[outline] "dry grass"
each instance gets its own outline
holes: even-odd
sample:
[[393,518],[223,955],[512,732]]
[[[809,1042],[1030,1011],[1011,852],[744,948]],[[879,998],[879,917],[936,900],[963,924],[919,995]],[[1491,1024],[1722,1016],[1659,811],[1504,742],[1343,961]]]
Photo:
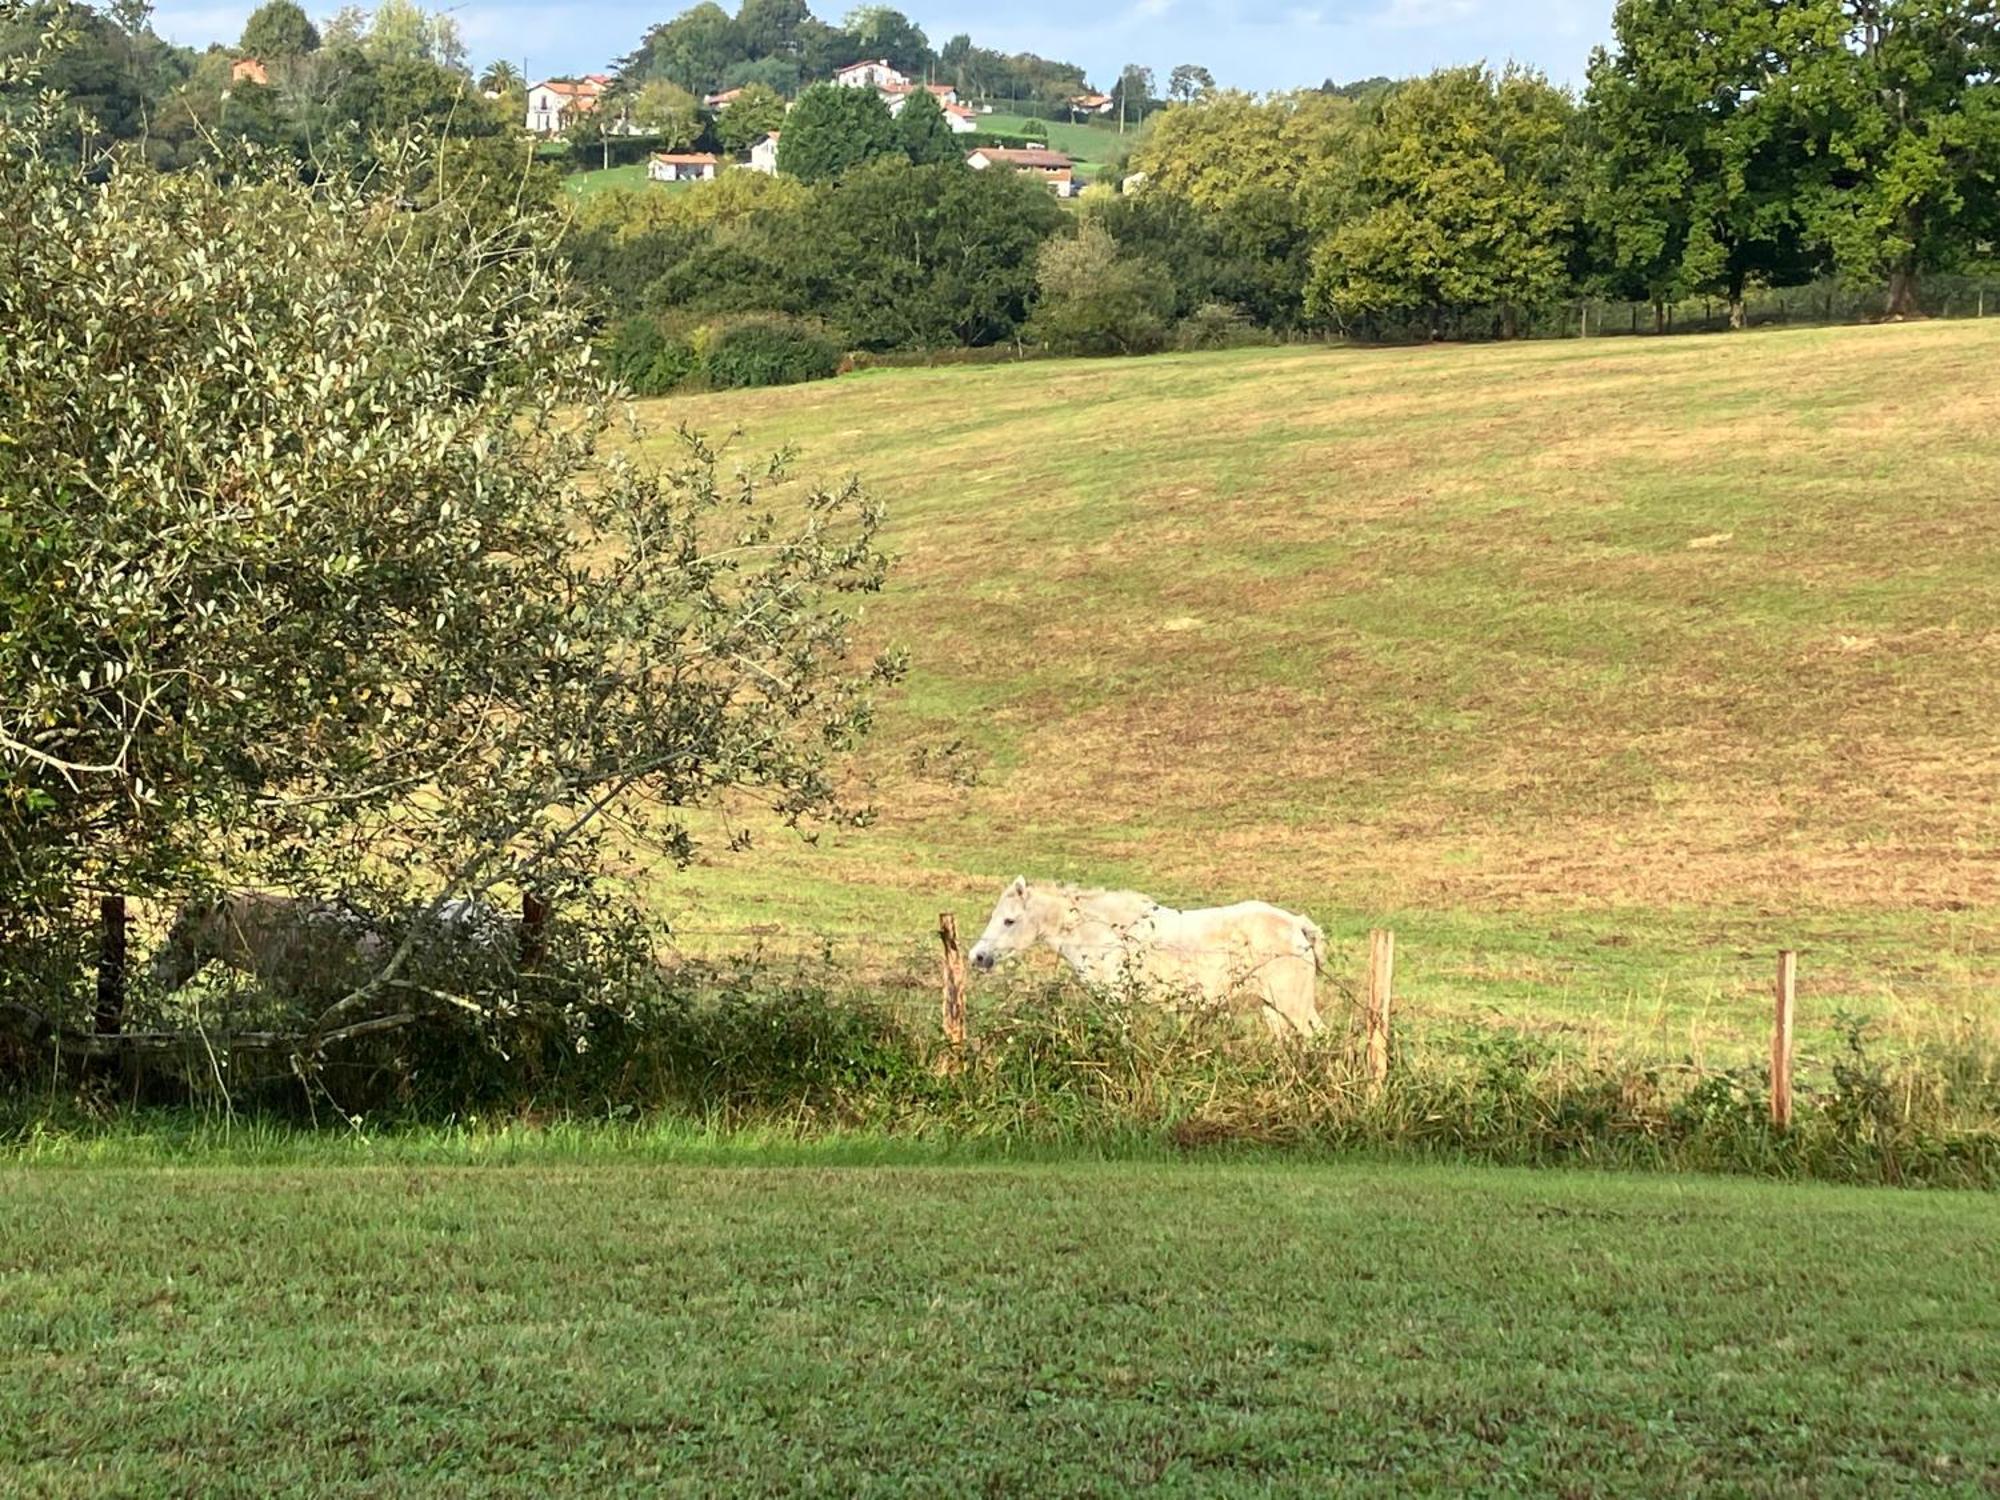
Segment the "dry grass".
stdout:
[[880,372],[793,390],[659,403],[658,420],[745,431],[745,452],[796,443],[805,474],[859,473],[892,502],[899,570],[868,631],[913,647],[916,671],[856,773],[882,814],[876,827],[806,848],[773,838],[754,864],[717,864],[665,885],[693,927],[768,921],[789,932],[857,933],[903,953],[943,905],[976,926],[993,885],[1018,870],[1137,886],[1186,904],[1255,894],[1310,910],[1344,940],[1385,919],[1403,931],[1412,993],[1449,1013],[1596,1020],[1647,1009],[1753,1036],[1771,948],[1806,946],[1807,995],[1817,1006],[1941,1016],[1981,1010],[2000,938],[2000,552],[1988,449],[2000,422],[2000,325],[1964,323],[1699,338],[1384,351],[1256,350],[1132,361]]

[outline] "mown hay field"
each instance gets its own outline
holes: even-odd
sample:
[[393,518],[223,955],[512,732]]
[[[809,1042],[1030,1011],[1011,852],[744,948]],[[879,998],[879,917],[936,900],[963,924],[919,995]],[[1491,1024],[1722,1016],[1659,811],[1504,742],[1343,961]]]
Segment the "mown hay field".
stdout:
[[976,930],[1001,882],[1017,872],[1144,889],[1179,906],[1258,896],[1313,913],[1353,973],[1369,926],[1394,926],[1407,1013],[1609,1033],[1655,1052],[1746,1053],[1762,1043],[1773,953],[1802,949],[1801,1027],[1810,1039],[1852,1013],[1913,1037],[1990,1027],[2000,967],[2000,531],[1994,513],[2000,321],[1381,351],[1304,347],[1003,367],[874,371],[807,387],[668,400],[642,409],[662,447],[673,424],[739,433],[745,459],[791,444],[803,476],[860,475],[891,504],[896,576],[867,618],[868,641],[909,646],[914,666],[854,774],[876,822],[808,845],[772,832],[750,858],[721,857],[655,888],[693,946],[817,943],[862,965],[913,964],[940,908]]

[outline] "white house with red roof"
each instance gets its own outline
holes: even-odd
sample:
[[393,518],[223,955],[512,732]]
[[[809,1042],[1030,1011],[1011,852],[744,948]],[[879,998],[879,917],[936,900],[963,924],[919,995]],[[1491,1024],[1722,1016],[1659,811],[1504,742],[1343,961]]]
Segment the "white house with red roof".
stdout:
[[777,162],[780,132],[772,131],[749,148],[747,167],[752,170],[773,175],[777,172]]
[[715,178],[722,161],[716,154],[680,152],[676,153],[656,152],[649,157],[647,175],[650,180],[664,182],[707,180]]
[[1081,186],[1075,181],[1073,160],[1064,153],[1045,148],[1015,148],[979,147],[968,154],[967,163],[975,170],[1004,167],[1039,177],[1061,198],[1073,197]]
[[879,90],[892,86],[908,86],[912,81],[884,58],[853,63],[837,70],[833,76],[833,82],[844,87],[871,87]]
[[551,79],[535,85],[528,91],[526,129],[532,133],[548,135],[560,134],[578,115],[592,113],[610,88],[613,80],[607,75],[595,74],[578,79]]

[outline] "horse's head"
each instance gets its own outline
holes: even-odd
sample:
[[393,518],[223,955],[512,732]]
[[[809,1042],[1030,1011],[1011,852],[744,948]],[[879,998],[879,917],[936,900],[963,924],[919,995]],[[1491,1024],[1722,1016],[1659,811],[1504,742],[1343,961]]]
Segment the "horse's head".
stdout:
[[1001,959],[1017,955],[1053,933],[1052,923],[1059,919],[1061,902],[1046,892],[1038,892],[1022,877],[1017,877],[1004,891],[981,936],[969,954],[971,965],[982,971],[991,971]]

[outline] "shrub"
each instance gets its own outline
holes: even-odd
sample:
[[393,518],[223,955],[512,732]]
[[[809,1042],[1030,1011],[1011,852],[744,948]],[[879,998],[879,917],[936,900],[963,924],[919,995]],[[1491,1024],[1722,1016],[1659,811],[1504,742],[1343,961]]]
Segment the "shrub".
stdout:
[[1208,301],[1200,305],[1178,324],[1175,341],[1182,350],[1209,350],[1237,347],[1262,341],[1245,312],[1234,305]]
[[1154,352],[1165,346],[1173,297],[1171,281],[1155,263],[1123,252],[1102,225],[1086,220],[1075,239],[1053,241],[1043,247],[1037,268],[1038,301],[1028,327],[1029,334],[1055,351],[1072,354],[1132,354]]
[[696,376],[701,365],[689,340],[667,334],[653,318],[641,316],[628,319],[618,326],[605,350],[606,363],[615,378],[637,396],[661,396],[678,388]]
[[837,372],[841,355],[839,347],[817,328],[796,319],[774,315],[742,319],[713,331],[702,349],[702,373],[710,385],[719,389],[781,385],[826,378]]

